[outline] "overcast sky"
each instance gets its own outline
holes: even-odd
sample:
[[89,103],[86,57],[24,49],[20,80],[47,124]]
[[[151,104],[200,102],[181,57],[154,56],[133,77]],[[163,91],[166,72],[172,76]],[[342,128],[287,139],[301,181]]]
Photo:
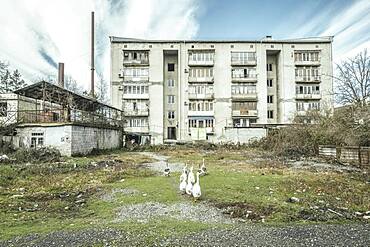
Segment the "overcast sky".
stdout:
[[34,80],[38,77],[57,73],[57,62],[65,62],[65,72],[77,80],[82,87],[88,88],[90,71],[89,67],[90,59],[90,12],[95,10],[96,28],[96,56],[97,72],[102,73],[109,82],[109,36],[135,37],[139,38],[170,39],[260,39],[266,35],[271,35],[277,39],[335,35],[333,49],[335,62],[345,57],[353,55],[365,48],[370,48],[370,0],[265,0],[108,0],[0,0],[0,60],[6,60],[15,68],[19,68],[27,80]]

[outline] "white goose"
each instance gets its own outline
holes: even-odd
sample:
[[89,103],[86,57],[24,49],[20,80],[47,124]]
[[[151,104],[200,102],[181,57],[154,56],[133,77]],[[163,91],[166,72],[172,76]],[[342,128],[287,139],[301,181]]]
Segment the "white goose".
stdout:
[[167,161],[166,163],[166,168],[164,170],[164,176],[170,176],[170,169]]
[[199,176],[200,175],[198,171],[196,174],[197,180],[193,187],[192,192],[192,194],[195,200],[198,200],[196,199],[200,198],[201,194],[201,189],[200,185]]
[[192,195],[193,185],[191,181],[190,174],[190,173],[189,171],[187,178],[187,182],[185,190],[186,194],[191,195]]
[[187,172],[188,174],[187,168],[187,164],[185,164],[185,168],[184,166],[183,171],[180,177],[180,182],[185,180],[186,182],[187,176]]
[[190,183],[194,184],[195,183],[195,179],[193,171],[193,165],[190,169],[190,170],[188,174],[188,183],[190,179]]
[[186,192],[187,178],[187,172],[186,165],[183,169],[183,171],[180,177],[180,182],[179,189],[182,193]]
[[203,176],[207,174],[207,170],[205,166],[204,157],[203,159],[202,166],[200,168],[200,176]]

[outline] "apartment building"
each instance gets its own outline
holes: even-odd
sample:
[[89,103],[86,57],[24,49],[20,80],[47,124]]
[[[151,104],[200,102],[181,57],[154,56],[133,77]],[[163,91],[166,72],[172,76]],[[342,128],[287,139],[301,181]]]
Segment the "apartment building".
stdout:
[[125,134],[138,137],[139,142],[157,143],[199,140],[207,140],[212,142],[231,141],[239,140],[240,136],[246,136],[241,141],[266,134],[260,129],[269,126],[290,124],[295,117],[304,117],[308,111],[329,109],[333,108],[332,89],[332,37],[326,37],[287,40],[275,40],[268,36],[262,40],[248,41],[145,40],[111,37],[111,95],[112,105],[123,110],[125,117]]

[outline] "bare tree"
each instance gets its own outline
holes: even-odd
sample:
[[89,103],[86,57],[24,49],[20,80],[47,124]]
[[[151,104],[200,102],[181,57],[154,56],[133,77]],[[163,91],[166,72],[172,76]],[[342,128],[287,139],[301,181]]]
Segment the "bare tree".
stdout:
[[99,73],[98,76],[99,80],[97,84],[97,87],[96,98],[100,101],[104,103],[107,103],[109,101],[108,98],[108,86],[105,80],[104,79],[103,75]]
[[338,103],[347,104],[353,104],[362,107],[366,105],[370,100],[370,56],[365,48],[365,50],[354,57],[346,60],[337,65],[337,70],[338,74],[335,78],[337,85],[336,96]]

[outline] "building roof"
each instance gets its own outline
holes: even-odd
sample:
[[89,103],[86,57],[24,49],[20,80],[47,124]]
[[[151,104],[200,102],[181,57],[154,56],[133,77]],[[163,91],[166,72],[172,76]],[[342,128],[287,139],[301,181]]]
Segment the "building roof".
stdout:
[[64,106],[66,106],[81,110],[92,111],[101,108],[109,108],[109,109],[121,111],[121,110],[100,102],[93,98],[88,96],[80,95],[57,85],[44,81],[40,81],[40,82],[32,84],[23,88],[14,91],[16,94],[35,99],[39,100],[43,100]]
[[260,40],[162,40],[144,39],[130,38],[122,37],[110,36],[110,42],[113,43],[331,43],[333,40],[333,36],[313,37],[302,38],[292,39],[282,39],[278,40],[267,37]]

